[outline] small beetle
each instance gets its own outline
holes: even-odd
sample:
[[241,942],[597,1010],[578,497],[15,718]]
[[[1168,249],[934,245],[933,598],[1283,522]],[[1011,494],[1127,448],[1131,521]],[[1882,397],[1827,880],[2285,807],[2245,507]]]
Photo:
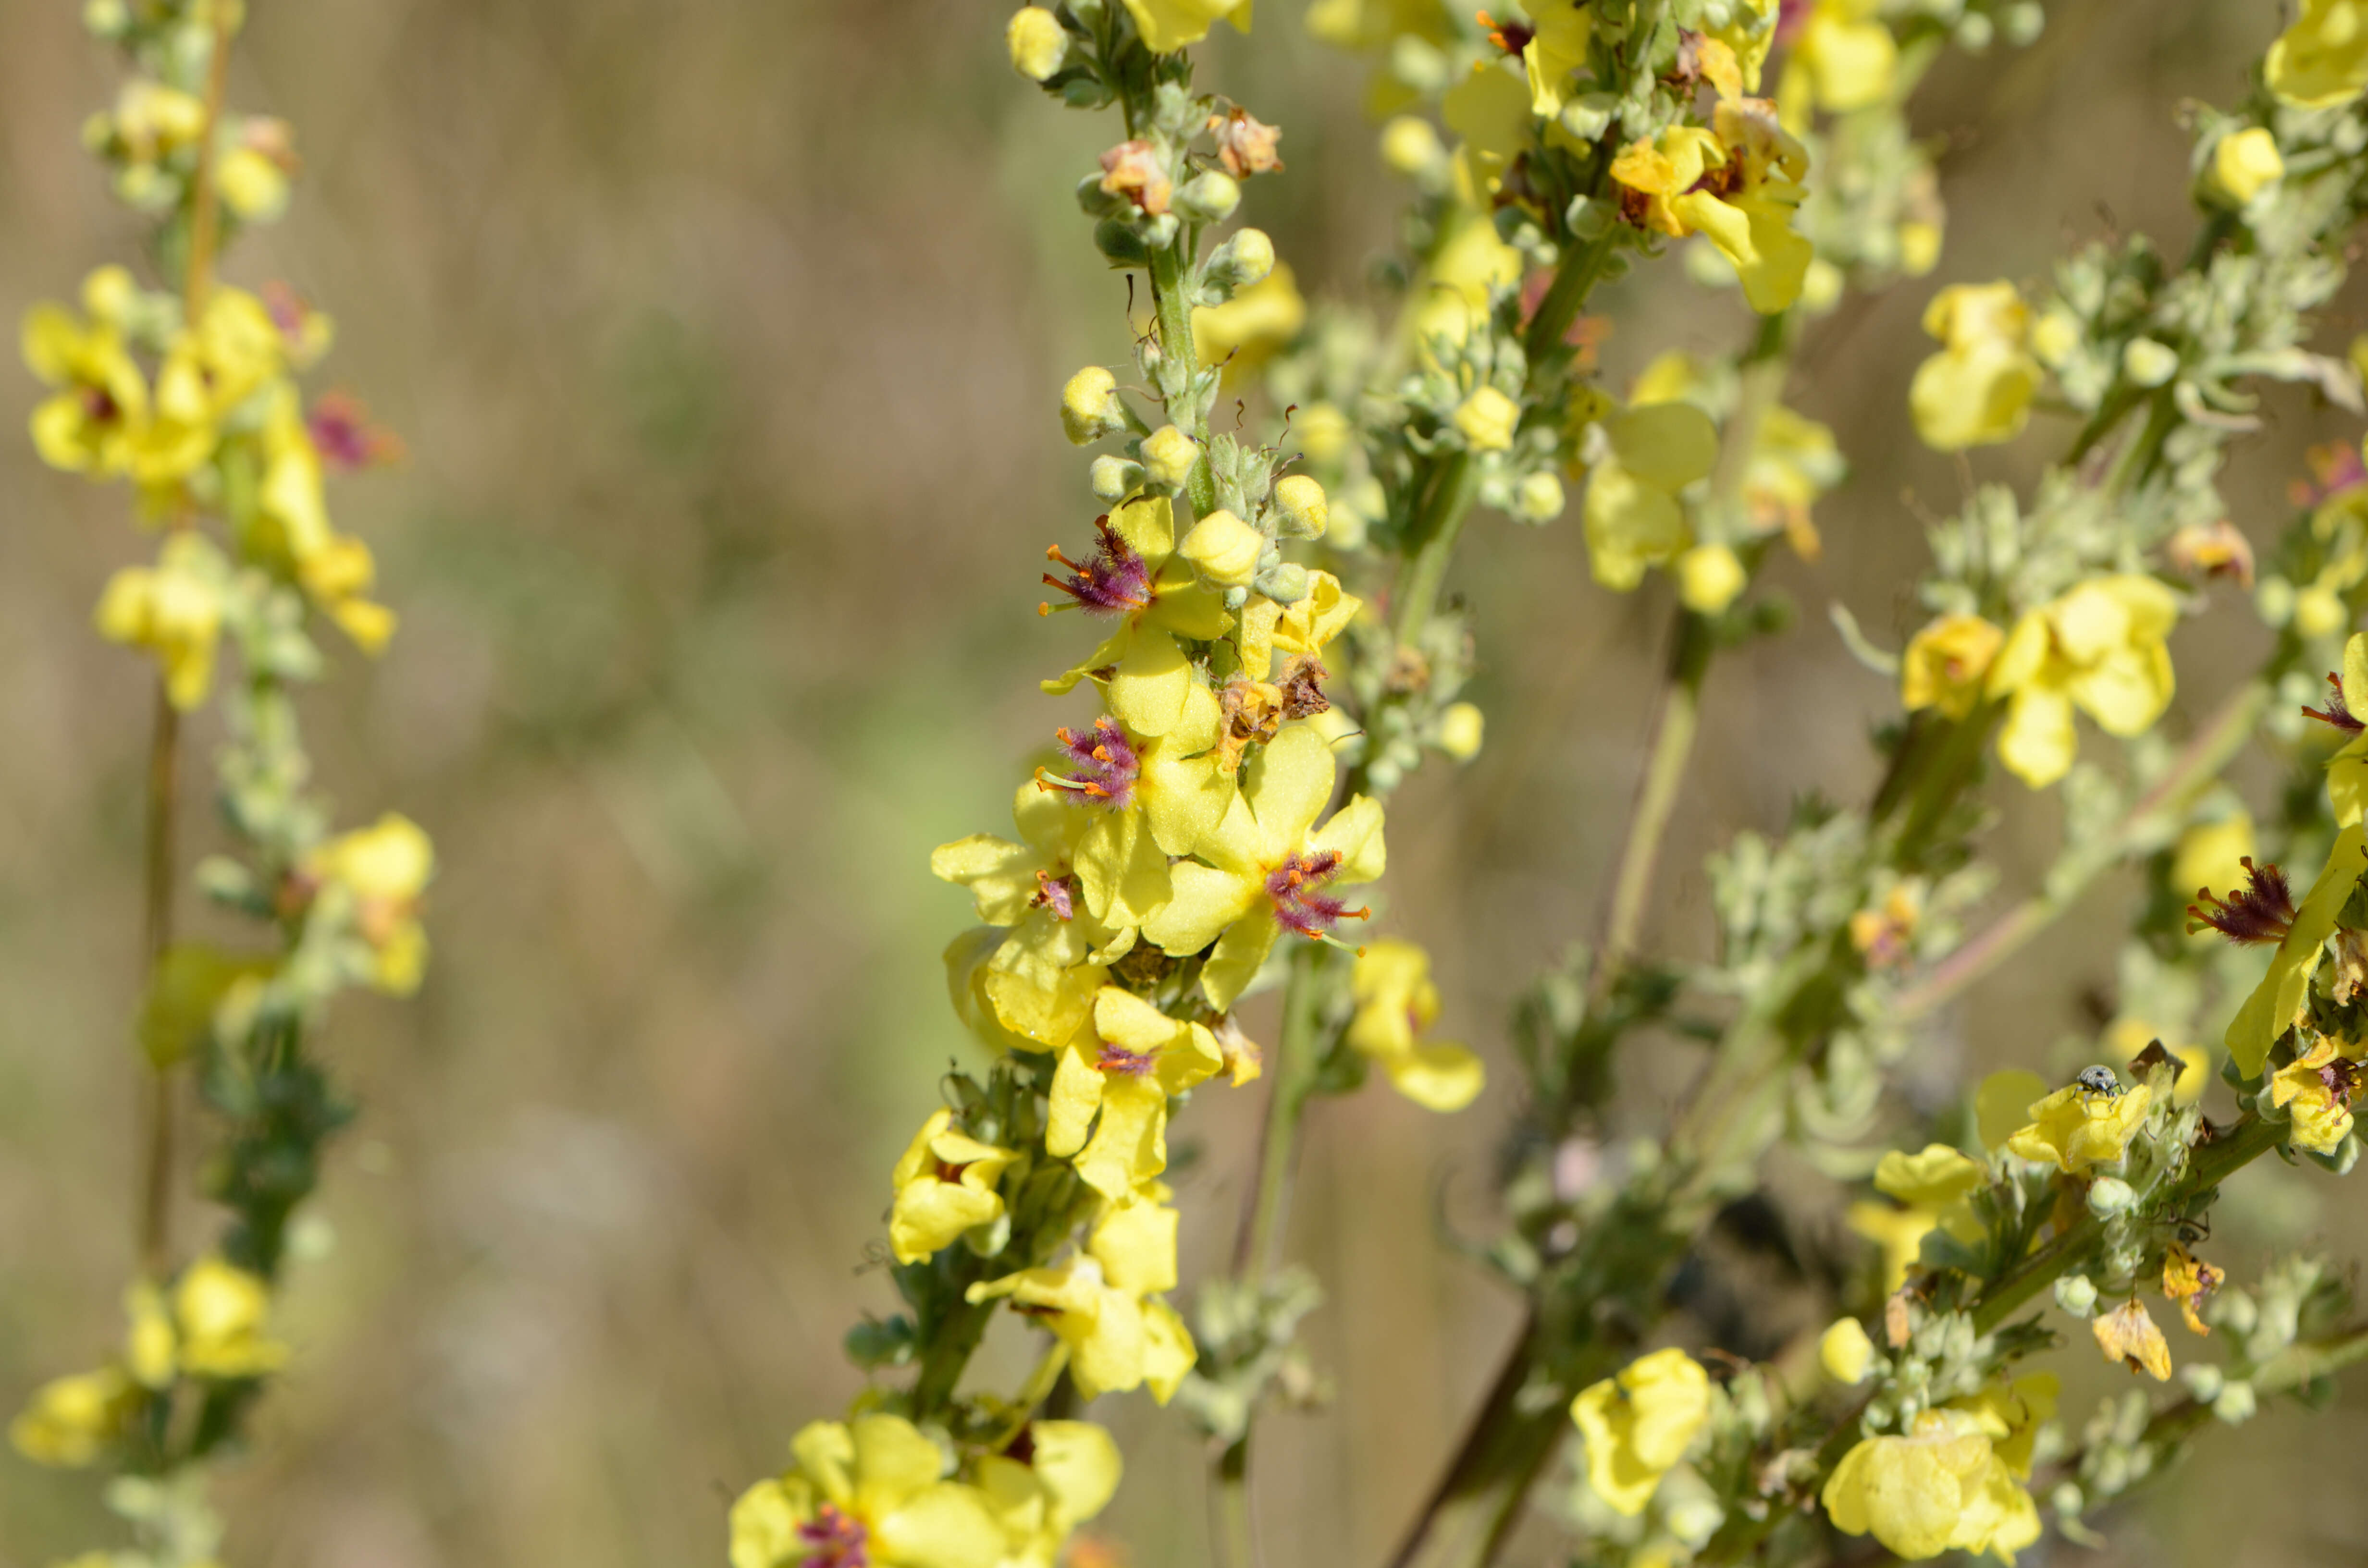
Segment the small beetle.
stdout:
[[2087,1093],[2114,1097],[2126,1092],[2111,1067],[2100,1064],[2093,1064],[2080,1070],[2075,1080],[2076,1085]]

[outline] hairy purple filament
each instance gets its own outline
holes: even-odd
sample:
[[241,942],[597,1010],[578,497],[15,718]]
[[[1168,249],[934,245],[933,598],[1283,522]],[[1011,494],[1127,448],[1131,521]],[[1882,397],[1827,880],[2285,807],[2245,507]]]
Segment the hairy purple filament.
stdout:
[[1067,878],[1055,879],[1044,870],[1035,872],[1039,891],[1030,901],[1031,907],[1047,907],[1058,921],[1065,923],[1075,918],[1075,892]]
[[1133,1077],[1142,1077],[1149,1074],[1156,1063],[1154,1053],[1133,1051],[1114,1044],[1104,1041],[1096,1064],[1102,1073]]
[[1370,908],[1348,909],[1345,901],[1320,891],[1338,872],[1341,858],[1338,852],[1326,850],[1304,858],[1295,852],[1266,877],[1265,888],[1280,925],[1304,937],[1317,939],[1329,934],[1336,924],[1342,918],[1367,918]]
[[2241,945],[2260,945],[2282,941],[2298,915],[2284,874],[2274,865],[2257,867],[2249,856],[2239,860],[2248,874],[2248,885],[2224,899],[2214,895],[2209,889],[2198,889],[2202,906],[2189,905],[2191,933],[2209,926]]
[[2327,723],[2343,733],[2356,734],[2368,727],[2350,710],[2340,677],[2330,671],[2326,677],[2331,689],[2324,711],[2305,707],[2301,710],[2305,715]]
[[[1044,573],[1042,581],[1066,594],[1079,607],[1093,614],[1114,614],[1145,608],[1153,599],[1152,575],[1146,562],[1116,531],[1106,514],[1094,521],[1101,541],[1091,560],[1081,563],[1068,559],[1057,544],[1047,550],[1047,557],[1067,568],[1071,575],[1064,580]],[[1050,605],[1040,606],[1040,613],[1050,613]]]
[[825,1503],[814,1518],[798,1527],[798,1542],[807,1552],[801,1568],[870,1568],[872,1561],[868,1549],[868,1531],[864,1524]]
[[1060,792],[1067,803],[1124,809],[1133,803],[1133,794],[1140,771],[1140,759],[1116,720],[1105,716],[1096,720],[1094,730],[1081,733],[1064,727],[1055,733],[1066,777],[1038,769],[1039,788]]

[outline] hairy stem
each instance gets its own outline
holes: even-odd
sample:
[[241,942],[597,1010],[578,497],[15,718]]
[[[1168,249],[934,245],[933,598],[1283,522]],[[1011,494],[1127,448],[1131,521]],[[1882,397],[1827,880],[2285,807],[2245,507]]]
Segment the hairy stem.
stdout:
[[1193,462],[1186,485],[1186,499],[1196,520],[1216,507],[1213,482],[1205,449],[1208,438],[1207,426],[1190,389],[1199,369],[1191,329],[1191,306],[1187,289],[1186,246],[1182,241],[1152,254],[1149,269],[1160,348],[1160,382],[1169,418],[1204,449]]

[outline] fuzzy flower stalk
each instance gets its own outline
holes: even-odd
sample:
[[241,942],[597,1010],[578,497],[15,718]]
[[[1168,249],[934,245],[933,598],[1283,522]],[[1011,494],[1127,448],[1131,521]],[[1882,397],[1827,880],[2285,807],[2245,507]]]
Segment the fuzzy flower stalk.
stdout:
[[[123,490],[145,560],[117,571],[94,608],[97,632],[154,668],[156,689],[146,808],[145,971],[133,1015],[143,1083],[137,1268],[103,1361],[34,1390],[9,1428],[17,1452],[38,1464],[110,1472],[107,1501],[131,1529],[131,1545],[75,1561],[142,1568],[211,1565],[222,1530],[208,1499],[210,1473],[245,1440],[251,1411],[292,1355],[275,1306],[294,1215],[317,1179],[323,1144],[353,1113],[311,1053],[334,996],[352,986],[402,995],[420,985],[427,956],[421,905],[435,863],[427,835],[397,812],[341,831],[309,786],[295,694],[329,673],[339,643],[375,656],[394,631],[394,614],[376,600],[372,551],[332,522],[329,482],[400,449],[352,397],[307,386],[333,337],[332,321],[282,282],[243,287],[222,257],[240,232],[281,214],[298,165],[289,126],[226,106],[227,61],[245,9],[215,0],[87,8],[90,29],[120,51],[128,72],[111,108],[93,117],[85,135],[123,203],[149,223],[158,277],[108,264],[85,278],[74,301],[37,303],[22,317],[23,360],[45,390],[29,420],[32,444],[51,469]],[[213,790],[238,852],[200,862],[192,879],[207,900],[245,923],[245,936],[219,942],[183,939],[176,926],[186,869],[176,858],[184,718],[212,707],[222,733]],[[198,1238],[177,1234],[181,1187],[195,1165],[204,1197],[228,1212]]]

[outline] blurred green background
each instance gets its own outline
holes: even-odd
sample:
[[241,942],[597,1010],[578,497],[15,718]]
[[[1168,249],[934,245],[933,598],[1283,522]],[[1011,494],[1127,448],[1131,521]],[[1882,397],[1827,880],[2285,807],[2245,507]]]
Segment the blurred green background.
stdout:
[[[1020,759],[1065,717],[1032,683],[1071,658],[1077,629],[1035,616],[1040,551],[1082,539],[1092,504],[1053,409],[1071,369],[1124,356],[1124,282],[1101,269],[1066,192],[1114,130],[1045,104],[1005,66],[999,7],[905,0],[847,7],[643,0],[257,0],[232,76],[233,102],[292,119],[306,165],[292,217],[233,254],[233,281],[286,278],[336,316],[339,346],[313,384],[354,390],[408,441],[407,464],[339,487],[339,520],[376,546],[404,629],[381,664],[347,657],[308,710],[323,777],[348,823],[400,808],[438,840],[431,978],[416,1002],[344,1004],[324,1047],[365,1109],[336,1153],[290,1305],[300,1358],[229,1485],[233,1563],[339,1568],[719,1563],[727,1499],[859,1387],[837,1340],[891,1292],[864,1260],[882,1230],[887,1169],[963,1042],[945,1004],[937,953],[968,911],[925,867],[933,843],[1003,824]],[[1389,922],[1433,949],[1457,1031],[1499,1070],[1486,1100],[1442,1121],[1374,1089],[1315,1113],[1292,1246],[1334,1287],[1314,1342],[1338,1395],[1325,1413],[1277,1421],[1258,1460],[1270,1563],[1371,1565],[1402,1526],[1512,1327],[1508,1299],[1437,1240],[1433,1219],[1485,1233],[1491,1147],[1510,1095],[1501,1021],[1520,987],[1594,927],[1642,743],[1665,601],[1591,585],[1575,515],[1539,532],[1483,521],[1453,580],[1481,628],[1488,747],[1456,776],[1426,775],[1393,808]],[[1819,511],[1826,558],[1777,574],[1804,611],[1797,632],[1718,669],[1652,927],[1670,951],[1706,950],[1705,852],[1812,789],[1851,799],[1872,779],[1863,730],[1894,699],[1844,654],[1823,613],[1838,598],[1883,642],[1911,630],[1923,515],[1953,509],[1967,474],[1916,445],[1904,409],[1923,301],[1943,281],[2038,278],[2070,240],[2126,226],[2185,245],[2183,98],[2234,100],[2278,16],[2214,0],[2071,0],[2032,51],[1948,62],[1918,98],[1918,126],[1944,142],[1950,240],[1940,272],[1814,325],[1789,397],[1839,430],[1855,474]],[[21,437],[0,440],[0,1402],[105,1353],[131,1256],[137,821],[149,675],[87,627],[106,574],[141,551],[120,494],[40,469]],[[0,307],[12,315],[134,242],[75,136],[116,79],[67,0],[13,0],[0,10]],[[2281,1564],[2368,1561],[2368,1501],[2352,1486],[2368,1392],[2208,1442],[2209,1462],[2120,1524],[2104,1562]],[[1286,176],[1257,182],[1248,205],[1312,290],[1354,297],[1394,221],[1353,64],[1307,42],[1292,7],[1262,6],[1255,38],[1212,40],[1203,74],[1285,131]],[[1918,1077],[2078,1061],[2135,884],[2124,876],[1933,1030]],[[1202,1560],[1200,1457],[1178,1419],[1111,1400],[1131,1474],[1105,1525],[1145,1568]],[[1721,352],[1748,331],[1732,294],[1704,300],[1670,267],[1609,297],[1613,386],[1666,346]],[[1228,1241],[1259,1095],[1212,1092],[1188,1113],[1187,1287]],[[43,1473],[0,1458],[0,1566],[17,1568],[115,1539],[87,1479]],[[2236,520],[2266,541],[2305,444],[2359,433],[2288,396],[2228,483]],[[2227,593],[2178,637],[2183,725],[2264,640]],[[2251,1209],[2358,1255],[2366,1240],[2325,1180],[2260,1173]],[[2055,843],[2054,803],[1998,785],[2009,889],[2028,886]],[[2054,443],[2048,431],[1972,460],[1972,476],[2026,481]],[[21,428],[30,378],[0,374],[0,426]],[[1640,1100],[1675,1091],[1681,1061],[1633,1071]],[[2236,1235],[2218,1253],[2241,1279],[2267,1244]],[[2333,347],[2362,324],[2356,289],[2332,312]],[[214,833],[192,789],[193,850]]]

